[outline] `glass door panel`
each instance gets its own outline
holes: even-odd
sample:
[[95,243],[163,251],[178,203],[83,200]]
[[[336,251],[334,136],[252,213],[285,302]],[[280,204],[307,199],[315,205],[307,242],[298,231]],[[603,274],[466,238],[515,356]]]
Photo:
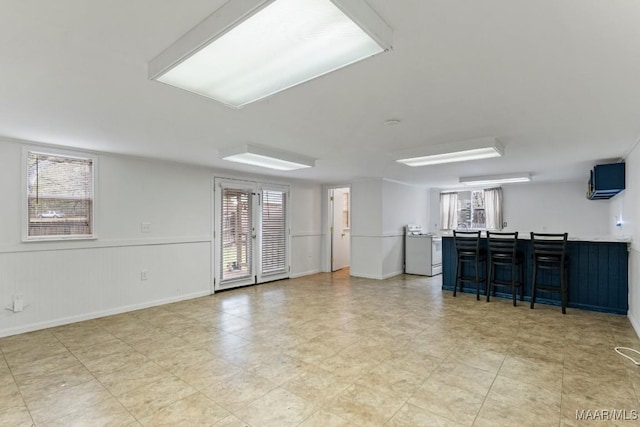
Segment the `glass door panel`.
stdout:
[[287,200],[288,192],[283,189],[267,188],[263,187],[261,191],[259,229],[260,227],[260,273],[258,279],[259,282],[270,280],[276,280],[284,277],[288,277],[288,249],[289,245],[288,226],[288,211]]
[[255,236],[254,227],[253,200],[254,188],[250,185],[223,181],[216,183],[216,200],[215,225],[216,231],[214,240],[215,250],[215,255],[214,259],[216,272],[215,289],[218,290],[247,285],[255,283],[254,262],[254,240]]
[[251,276],[252,258],[252,235],[251,192],[244,190],[223,188],[222,201],[223,216],[220,242],[222,255],[221,262],[222,282],[244,278]]

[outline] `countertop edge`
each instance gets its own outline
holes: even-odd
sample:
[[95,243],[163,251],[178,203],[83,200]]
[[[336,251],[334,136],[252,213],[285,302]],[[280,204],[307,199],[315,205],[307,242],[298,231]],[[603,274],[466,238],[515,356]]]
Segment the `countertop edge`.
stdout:
[[[568,241],[588,242],[592,242],[599,243],[597,242],[608,243],[631,243],[632,241],[631,236],[576,236],[568,235]],[[530,240],[530,233],[523,233],[518,236],[518,240]],[[453,237],[453,234],[442,234],[442,237]],[[482,233],[481,237],[486,239],[486,233]]]

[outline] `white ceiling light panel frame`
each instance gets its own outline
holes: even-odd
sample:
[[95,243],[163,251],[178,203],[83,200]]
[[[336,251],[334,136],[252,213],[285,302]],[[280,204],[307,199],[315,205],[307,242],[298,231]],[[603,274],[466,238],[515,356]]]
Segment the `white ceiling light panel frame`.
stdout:
[[395,154],[396,161],[412,167],[426,166],[447,163],[484,159],[496,157],[500,157],[504,155],[504,146],[495,138],[487,137],[432,146],[421,147],[402,151]]
[[278,150],[267,147],[251,144],[243,144],[241,145],[219,150],[220,158],[224,160],[255,166],[284,171],[288,171],[313,167],[315,166],[315,159],[305,156],[293,153]]
[[497,184],[516,183],[531,182],[531,174],[527,172],[528,173],[505,174],[495,175],[491,175],[467,177],[459,177],[459,183],[467,185],[488,185]]
[[[392,30],[364,0],[230,0],[148,63],[148,77],[216,100],[230,106],[238,108],[390,49],[392,45]],[[303,4],[313,8],[311,14],[304,14]],[[289,12],[295,13],[290,20],[283,16]],[[254,24],[258,29],[246,29],[247,24]],[[331,29],[325,29],[324,24],[332,25]],[[288,52],[290,44],[294,51]],[[267,40],[274,35],[274,41]],[[329,56],[330,51],[337,56]]]

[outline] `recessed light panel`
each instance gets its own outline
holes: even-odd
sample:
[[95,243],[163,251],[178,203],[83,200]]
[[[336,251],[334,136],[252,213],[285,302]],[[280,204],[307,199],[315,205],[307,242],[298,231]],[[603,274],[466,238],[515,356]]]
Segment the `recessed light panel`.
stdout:
[[[231,0],[166,51],[151,62],[149,67],[150,77],[162,82],[214,99],[234,107],[240,107],[384,51],[387,47],[363,28],[352,20],[345,10],[361,11],[367,5],[361,0],[290,0],[255,1]],[[189,49],[187,45],[190,39],[197,44]],[[373,13],[377,26],[383,21]],[[362,16],[371,17],[371,9]]]
[[531,177],[530,173],[521,173],[519,174],[513,174],[491,175],[484,176],[466,177],[460,177],[459,182],[466,185],[490,185],[495,184],[514,183],[527,182],[531,181]]
[[399,153],[395,156],[401,157],[396,161],[413,167],[439,164],[483,159],[502,156],[504,153],[504,147],[494,138],[480,138],[471,140],[415,149]]
[[226,149],[220,151],[220,157],[225,160],[245,164],[273,169],[277,170],[288,171],[312,167],[315,166],[315,159],[310,158],[296,154],[272,149],[267,147],[247,144]]

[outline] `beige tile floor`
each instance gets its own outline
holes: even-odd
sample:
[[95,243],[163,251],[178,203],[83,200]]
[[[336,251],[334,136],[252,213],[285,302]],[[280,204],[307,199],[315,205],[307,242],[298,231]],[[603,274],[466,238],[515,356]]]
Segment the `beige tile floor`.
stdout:
[[440,291],[440,277],[401,276],[383,281],[350,278],[345,271],[244,288],[198,299],[0,339],[0,426],[134,425],[299,426],[527,426],[638,425],[638,421],[576,421],[576,410],[626,410],[628,419],[640,408],[640,369],[613,351],[615,345],[640,348],[640,341],[625,317],[569,309],[564,317],[558,307],[539,305],[531,311],[525,303],[513,308],[509,300],[476,301],[474,296]]

